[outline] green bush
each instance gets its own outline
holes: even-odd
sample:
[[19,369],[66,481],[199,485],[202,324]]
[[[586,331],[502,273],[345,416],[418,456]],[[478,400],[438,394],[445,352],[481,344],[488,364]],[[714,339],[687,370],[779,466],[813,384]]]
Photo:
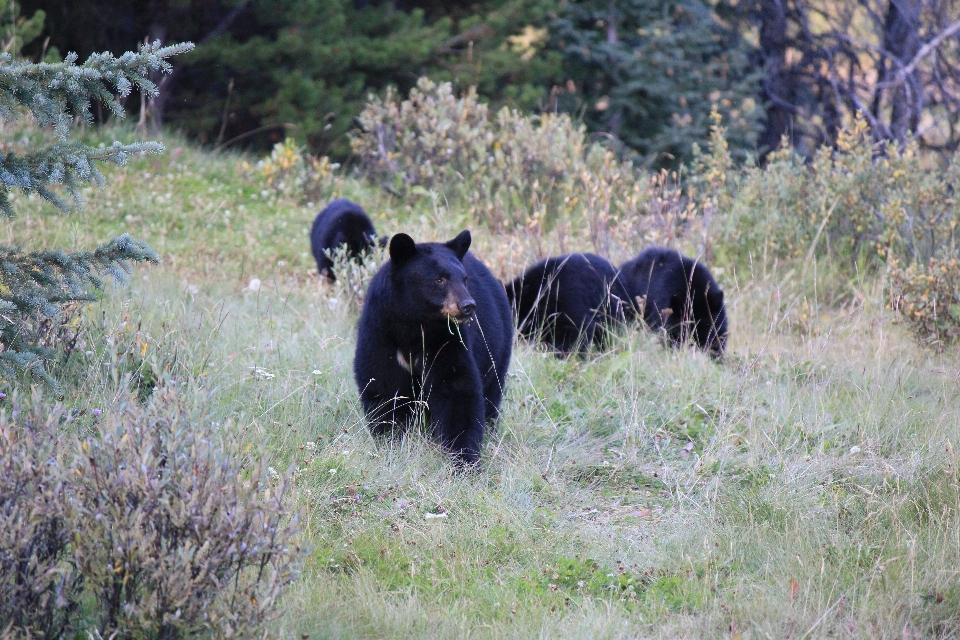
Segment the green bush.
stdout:
[[492,116],[473,90],[458,98],[448,83],[438,85],[423,77],[406,100],[397,100],[389,90],[383,99],[372,97],[360,117],[361,130],[353,137],[352,146],[364,171],[392,191],[403,193],[420,188],[464,200],[475,218],[499,230],[536,227],[548,230],[568,220],[586,218],[597,242],[608,225],[619,218],[636,215],[646,194],[644,181],[629,162],[621,162],[612,151],[589,141],[582,125],[576,125],[566,114],[529,116],[504,108]]
[[141,405],[132,400],[103,415],[76,415],[44,406],[36,397],[29,407],[17,401],[0,418],[0,474],[0,518],[5,542],[0,553],[0,624],[0,628],[17,635],[40,634],[55,638],[70,630],[96,629],[105,637],[178,638],[202,632],[218,637],[250,637],[270,618],[280,592],[296,575],[300,555],[294,540],[295,524],[283,503],[286,488],[279,476],[269,477],[265,461],[246,461],[234,446],[220,447],[204,413],[191,410],[177,395],[160,388],[149,404]]
[[948,258],[930,258],[926,264],[913,263],[905,268],[895,264],[891,270],[892,305],[912,329],[922,343],[929,343],[939,350],[948,344],[955,343],[960,339],[960,259],[955,255]]
[[956,158],[944,167],[937,167],[912,144],[902,149],[891,143],[878,147],[871,141],[866,121],[859,119],[839,134],[837,149],[821,148],[808,166],[787,147],[771,155],[766,166],[731,170],[722,182],[716,182],[722,217],[718,240],[737,258],[744,261],[751,255],[773,258],[805,258],[827,252],[850,265],[878,270],[890,259],[897,257],[922,263],[955,245],[960,212],[951,193],[952,185],[960,185],[960,162]]

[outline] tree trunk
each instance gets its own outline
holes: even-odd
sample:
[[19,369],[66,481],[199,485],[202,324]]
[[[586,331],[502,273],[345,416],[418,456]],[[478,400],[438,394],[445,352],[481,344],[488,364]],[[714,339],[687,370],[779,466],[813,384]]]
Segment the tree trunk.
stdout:
[[779,147],[782,137],[790,133],[793,111],[790,107],[793,91],[791,75],[786,62],[787,36],[787,16],[785,0],[759,0],[760,8],[760,47],[765,69],[763,85],[765,96],[768,101],[766,126],[758,141],[763,156]]
[[[606,42],[610,45],[615,45],[619,42],[617,26],[615,0],[608,0],[608,5],[606,21]],[[608,133],[619,139],[619,131],[621,127],[623,109],[619,105],[611,110],[610,116],[607,119],[605,125]],[[611,68],[616,69],[616,60],[611,60]]]
[[[170,73],[159,78],[151,78],[157,85],[158,94],[148,101],[148,124],[150,132],[154,135],[158,133],[162,127],[164,119],[165,108],[172,95],[173,87],[183,66],[175,65]],[[201,46],[229,29],[234,20],[248,7],[250,0],[244,0],[236,5],[216,26],[196,44]],[[151,29],[151,39],[162,39],[166,34],[166,26],[162,24],[155,24]]]
[[[894,59],[884,58],[879,71],[879,82],[894,78],[899,70],[910,63],[921,47],[919,35],[921,0],[891,0],[886,15],[884,27],[884,48]],[[903,144],[918,125],[920,100],[915,91],[911,90],[911,79],[909,75],[905,82],[897,84],[890,89],[888,98],[890,110],[890,131],[892,136],[898,143]],[[882,101],[878,98],[874,103],[874,117],[881,117]]]

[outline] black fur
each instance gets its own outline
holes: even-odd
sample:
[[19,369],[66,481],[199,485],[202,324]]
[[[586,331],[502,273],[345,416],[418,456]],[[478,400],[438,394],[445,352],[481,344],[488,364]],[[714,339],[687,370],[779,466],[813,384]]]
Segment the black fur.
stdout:
[[350,256],[358,260],[364,250],[373,246],[377,235],[371,220],[363,209],[357,204],[347,199],[338,199],[329,203],[316,217],[313,223],[310,236],[312,252],[316,260],[319,273],[332,282],[336,279],[332,269],[333,263],[326,253],[346,244]]
[[592,344],[602,348],[605,342],[607,330],[611,325],[623,322],[629,298],[613,267],[605,258],[589,253],[580,253],[546,259],[529,268],[525,273],[506,285],[507,295],[513,309],[520,333],[529,339],[539,338],[554,347],[560,357],[576,349],[582,352]]
[[471,239],[468,230],[446,243],[415,243],[407,234],[398,234],[390,241],[390,260],[377,272],[369,287],[359,325],[353,372],[371,431],[377,436],[408,426],[420,409],[424,409],[434,438],[455,455],[460,462],[478,462],[486,423],[497,419],[512,348],[513,332],[510,309],[502,285],[469,250]]
[[665,331],[673,345],[677,346],[691,339],[701,348],[718,357],[722,355],[726,346],[728,330],[723,293],[705,265],[681,254],[675,250],[662,247],[650,247],[641,252],[636,258],[623,264],[619,270],[631,300],[642,311],[645,322],[652,329]]

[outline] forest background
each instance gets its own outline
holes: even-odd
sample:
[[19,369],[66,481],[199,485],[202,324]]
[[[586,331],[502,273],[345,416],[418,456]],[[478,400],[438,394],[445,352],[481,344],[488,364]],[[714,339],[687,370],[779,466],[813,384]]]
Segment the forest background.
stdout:
[[43,24],[22,50],[28,58],[129,50],[145,40],[195,41],[197,50],[179,59],[171,76],[158,78],[159,94],[142,105],[134,98],[125,108],[154,133],[164,124],[212,147],[233,145],[266,150],[289,135],[315,152],[342,161],[349,156],[348,135],[369,94],[393,86],[404,96],[421,76],[452,83],[456,94],[474,85],[480,98],[495,109],[506,105],[528,113],[564,111],[583,121],[592,134],[611,140],[645,166],[674,168],[690,158],[693,146],[707,139],[712,105],[723,115],[734,157],[764,156],[786,140],[807,158],[822,144],[835,145],[840,128],[858,112],[867,117],[874,140],[917,141],[923,148],[948,153],[957,148],[960,87],[960,5],[954,0],[686,0],[480,0],[474,3],[427,0],[26,0],[21,14]]

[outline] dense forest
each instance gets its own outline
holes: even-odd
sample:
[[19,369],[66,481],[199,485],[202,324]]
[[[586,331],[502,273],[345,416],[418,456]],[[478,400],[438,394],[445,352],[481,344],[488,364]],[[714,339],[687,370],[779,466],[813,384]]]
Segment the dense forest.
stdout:
[[421,76],[452,83],[458,94],[472,86],[493,109],[505,106],[527,112],[569,112],[600,139],[607,139],[648,166],[674,166],[690,157],[693,145],[707,140],[713,104],[723,116],[734,156],[764,156],[787,139],[800,153],[809,155],[821,144],[835,144],[840,128],[858,112],[867,119],[873,140],[917,141],[922,148],[950,153],[957,148],[960,107],[960,7],[956,0],[566,0],[479,0],[472,2],[412,0],[25,0],[19,10],[31,36],[22,53],[32,59],[133,49],[145,40],[194,41],[197,49],[176,62],[173,73],[158,80],[159,95],[124,107],[148,129],[170,126],[211,147],[233,145],[264,149],[290,135],[314,151],[340,160],[349,156],[349,135],[368,95],[393,86],[405,95]]

